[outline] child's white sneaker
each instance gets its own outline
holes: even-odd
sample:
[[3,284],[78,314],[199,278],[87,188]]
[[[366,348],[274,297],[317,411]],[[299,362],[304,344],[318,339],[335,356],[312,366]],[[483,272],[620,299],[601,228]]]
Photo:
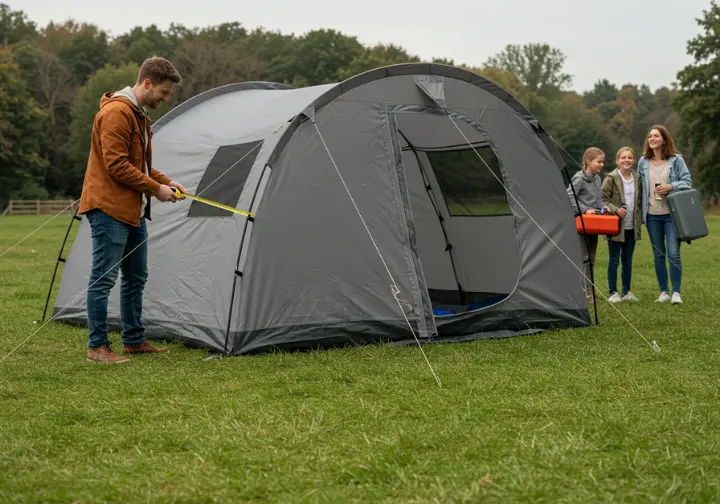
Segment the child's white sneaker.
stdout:
[[669,301],[670,299],[670,297],[667,292],[662,292],[658,298],[657,297],[656,302],[664,303]]
[[639,301],[637,297],[631,292],[629,292],[624,295],[620,298],[624,301]]
[[614,292],[608,299],[609,302],[612,303],[618,303],[622,301],[622,300],[618,293],[616,292]]
[[682,304],[682,300],[679,292],[673,292],[671,300],[671,304]]

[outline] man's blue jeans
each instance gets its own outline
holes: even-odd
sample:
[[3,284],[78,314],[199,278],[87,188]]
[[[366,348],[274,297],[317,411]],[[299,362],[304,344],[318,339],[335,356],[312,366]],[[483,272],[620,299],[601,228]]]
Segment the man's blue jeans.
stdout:
[[668,272],[666,262],[666,258],[669,263],[670,277],[672,288],[672,292],[680,292],[682,275],[682,268],[680,254],[680,245],[672,219],[671,215],[667,214],[663,215],[659,215],[647,214],[647,228],[649,236],[653,249],[654,263],[657,280],[661,292],[668,292]]
[[96,209],[86,214],[91,226],[92,250],[93,260],[87,295],[87,305],[89,329],[89,347],[94,348],[109,344],[107,316],[108,298],[110,291],[116,283],[118,272],[122,271],[120,306],[123,327],[122,342],[127,345],[138,345],[144,341],[144,327],[141,320],[144,288],[148,277],[147,260],[147,231],[145,217],[141,218],[141,226],[137,227],[123,223]]

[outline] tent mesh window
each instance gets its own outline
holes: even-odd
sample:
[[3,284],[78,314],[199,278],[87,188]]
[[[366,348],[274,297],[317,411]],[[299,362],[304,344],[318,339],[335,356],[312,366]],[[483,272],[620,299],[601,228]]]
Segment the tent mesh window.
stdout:
[[[247,143],[223,146],[219,147],[206,169],[195,193],[204,198],[235,207],[238,203],[246,180],[260,150],[261,140]],[[188,211],[188,218],[207,217],[229,217],[235,215],[231,212],[193,200]]]
[[[471,149],[432,151],[426,152],[443,194],[450,216],[487,216],[512,215],[505,189],[493,174],[503,181],[498,159],[490,146],[485,145]],[[475,149],[485,162],[478,159]],[[488,170],[489,166],[493,173]]]

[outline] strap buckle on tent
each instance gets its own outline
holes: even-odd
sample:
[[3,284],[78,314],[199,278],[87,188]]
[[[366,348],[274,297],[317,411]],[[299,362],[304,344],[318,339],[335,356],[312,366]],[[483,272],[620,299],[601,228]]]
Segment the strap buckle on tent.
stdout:
[[390,289],[393,296],[405,313],[414,313],[414,308],[413,304],[408,301],[400,296],[400,292],[399,288],[395,285],[391,283]]

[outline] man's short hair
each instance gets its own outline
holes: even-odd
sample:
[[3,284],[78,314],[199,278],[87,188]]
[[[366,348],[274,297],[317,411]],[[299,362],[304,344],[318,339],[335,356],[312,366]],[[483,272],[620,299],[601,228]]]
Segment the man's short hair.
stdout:
[[141,66],[139,71],[138,80],[139,83],[149,78],[154,85],[158,85],[168,80],[170,80],[176,84],[179,84],[182,80],[180,75],[174,66],[165,58],[158,56],[154,56],[145,60]]

